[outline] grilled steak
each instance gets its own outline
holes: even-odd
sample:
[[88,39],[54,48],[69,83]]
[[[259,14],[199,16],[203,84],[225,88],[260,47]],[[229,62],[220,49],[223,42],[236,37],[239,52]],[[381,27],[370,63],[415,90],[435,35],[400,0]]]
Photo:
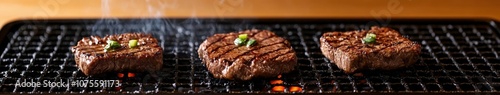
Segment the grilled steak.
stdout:
[[[79,41],[77,45],[72,47],[72,51],[74,55],[76,63],[85,75],[93,75],[100,74],[108,72],[114,72],[131,71],[136,72],[153,71],[161,69],[163,61],[162,60],[162,48],[158,45],[158,41],[150,35],[143,34],[137,33],[126,33],[124,34],[116,35],[112,35],[101,38],[97,36],[86,37]],[[120,43],[121,47],[113,51],[104,52],[104,48],[107,43],[108,38],[109,39],[116,41]],[[138,40],[137,44],[138,46],[134,48],[129,48],[128,46],[129,40],[134,40],[132,39]]]
[[[418,60],[420,52],[421,47],[419,44],[415,43],[404,37],[396,31],[392,29],[384,27],[371,27],[371,30],[366,31],[366,30],[346,32],[332,32],[324,33],[320,40],[322,53],[329,59],[333,61],[339,68],[344,70],[344,72],[348,73],[352,73],[358,70],[362,70],[366,69],[373,70],[375,69],[380,70],[388,70],[400,68],[408,66],[414,64]],[[362,38],[368,33],[374,33],[376,37],[375,43],[367,44],[362,43]]]
[[[200,46],[198,50],[199,57],[202,59],[205,65],[215,78],[221,78],[233,80],[249,80],[256,77],[275,77],[280,74],[289,72],[293,70],[297,62],[297,58],[293,49],[288,41],[276,35],[272,32],[265,30],[247,30],[238,33],[216,34],[213,36],[207,38]],[[242,46],[236,46],[233,42],[238,36],[240,34],[248,34],[248,38],[252,38],[256,40],[257,44],[250,47]]]

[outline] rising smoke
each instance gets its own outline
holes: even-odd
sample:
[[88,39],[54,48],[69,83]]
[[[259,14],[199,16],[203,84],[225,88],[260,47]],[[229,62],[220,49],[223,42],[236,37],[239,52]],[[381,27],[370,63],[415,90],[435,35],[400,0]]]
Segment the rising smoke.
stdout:
[[[103,13],[102,18],[93,24],[91,28],[91,35],[95,35],[102,36],[114,34],[124,33],[131,32],[141,32],[148,33],[154,35],[183,34],[187,35],[193,32],[210,32],[210,34],[214,34],[216,31],[223,32],[233,32],[235,31],[230,31],[220,28],[220,21],[225,22],[225,19],[220,17],[218,18],[198,18],[196,12],[196,8],[192,8],[190,17],[180,18],[165,18],[164,14],[168,14],[166,10],[171,10],[179,7],[176,0],[168,0],[168,2],[165,0],[147,0],[143,1],[133,0],[102,0],[101,4]],[[125,11],[131,14],[146,14],[142,17],[129,19],[118,19],[117,17],[113,17],[111,13],[115,11]],[[249,20],[239,20],[237,21],[231,21],[232,25],[241,28],[245,28],[249,26]],[[214,0],[215,4],[225,4],[219,2],[228,2],[224,0]],[[206,4],[208,6],[214,6],[214,9],[219,8],[218,5],[214,5]],[[203,31],[198,31],[194,29],[206,29]],[[147,8],[139,8],[137,7],[145,6]],[[139,5],[144,3],[145,5]],[[190,7],[188,6],[182,6],[185,7]]]

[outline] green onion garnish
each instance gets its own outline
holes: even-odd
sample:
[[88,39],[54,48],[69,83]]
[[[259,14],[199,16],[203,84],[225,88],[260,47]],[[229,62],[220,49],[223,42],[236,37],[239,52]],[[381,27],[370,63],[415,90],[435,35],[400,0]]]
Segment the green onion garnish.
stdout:
[[246,41],[247,37],[248,39],[248,34],[241,34],[237,37]]
[[129,48],[133,48],[137,47],[138,43],[137,45],[138,40],[130,40],[128,46],[129,44]]
[[256,40],[255,39],[251,39],[247,41],[248,37],[248,34],[241,34],[237,36],[239,37],[234,40],[234,44],[237,46],[246,45],[248,47],[249,47],[255,44],[256,42]]
[[367,33],[365,37],[363,38],[362,39],[362,43],[368,44],[373,43],[375,43],[376,39],[376,35],[373,33]]
[[110,49],[110,45],[109,44],[104,47],[104,52],[108,52]]
[[249,47],[255,44],[256,42],[256,40],[252,39],[251,39],[247,42],[246,46]]
[[239,37],[235,39],[234,43],[236,46],[240,46],[244,44],[245,44],[246,40],[247,42],[248,35],[246,34],[241,34],[237,36]]
[[234,44],[237,46],[243,45],[245,42],[245,40],[240,38],[236,38],[234,41]]
[[117,41],[109,40],[108,39],[107,44],[104,48],[105,53],[106,52],[109,51],[113,51],[113,50],[121,47],[121,46]]

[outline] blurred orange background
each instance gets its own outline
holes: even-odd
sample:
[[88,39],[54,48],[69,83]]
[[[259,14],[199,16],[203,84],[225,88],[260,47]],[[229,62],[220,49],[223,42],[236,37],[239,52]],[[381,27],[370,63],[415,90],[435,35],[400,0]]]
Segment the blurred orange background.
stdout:
[[483,18],[500,19],[500,0],[0,0],[0,27],[13,20],[24,19],[30,19],[75,18],[97,18],[106,17],[129,18],[156,17],[208,17],[217,18],[234,17],[271,18],[375,18],[471,18]]

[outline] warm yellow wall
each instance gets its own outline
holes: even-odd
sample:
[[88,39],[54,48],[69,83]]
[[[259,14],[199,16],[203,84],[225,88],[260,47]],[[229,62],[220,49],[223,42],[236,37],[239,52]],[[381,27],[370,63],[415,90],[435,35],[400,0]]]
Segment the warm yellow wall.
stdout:
[[[212,17],[270,17],[291,18],[295,17],[310,18],[342,18],[346,17],[353,18],[361,17],[366,18],[382,17],[401,18],[474,18],[478,17],[500,19],[500,0],[162,0],[110,0],[106,1],[94,0],[0,0],[0,27],[8,22],[16,19],[39,18],[99,18],[103,16],[122,17]],[[103,14],[102,5],[105,2],[109,3],[109,13]],[[151,12],[148,11],[148,4],[151,9]]]

